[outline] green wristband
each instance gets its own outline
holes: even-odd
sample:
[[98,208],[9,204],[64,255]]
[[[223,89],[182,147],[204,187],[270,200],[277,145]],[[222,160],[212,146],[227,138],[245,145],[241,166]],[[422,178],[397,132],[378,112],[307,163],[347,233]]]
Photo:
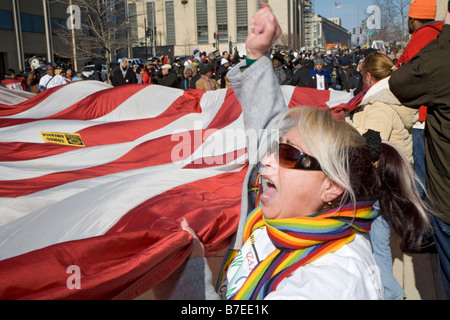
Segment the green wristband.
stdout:
[[241,72],[243,72],[255,62],[259,59],[251,59],[246,56],[244,56],[246,63],[246,65],[240,68]]
[[246,56],[244,56],[245,58],[247,68],[248,67],[252,65],[252,64],[258,60],[259,59],[251,59]]

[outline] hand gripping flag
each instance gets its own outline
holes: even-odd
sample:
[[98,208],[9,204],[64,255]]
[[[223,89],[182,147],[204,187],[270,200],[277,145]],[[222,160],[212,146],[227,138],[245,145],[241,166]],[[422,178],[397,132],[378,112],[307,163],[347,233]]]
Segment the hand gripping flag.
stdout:
[[[205,245],[207,255],[215,254],[227,246],[237,228],[240,213],[241,191],[248,164],[245,137],[240,105],[231,89],[204,92],[199,90],[184,91],[155,85],[128,85],[114,88],[106,84],[93,81],[81,81],[46,90],[35,96],[13,94],[0,87],[0,299],[132,299],[147,291],[165,279],[185,261],[191,250],[191,236],[180,228],[179,222],[186,217]],[[287,106],[306,105],[323,108],[342,106],[351,98],[351,94],[285,86],[283,90]]]

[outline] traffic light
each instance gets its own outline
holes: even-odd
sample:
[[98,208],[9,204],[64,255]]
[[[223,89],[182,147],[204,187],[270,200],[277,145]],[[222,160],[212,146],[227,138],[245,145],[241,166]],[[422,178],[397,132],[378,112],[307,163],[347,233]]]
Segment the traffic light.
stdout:
[[360,34],[362,34],[362,27],[360,27]]
[[357,43],[358,45],[360,41],[360,37],[357,37]]
[[219,40],[219,32],[214,32],[214,38],[215,40]]
[[355,36],[356,32],[356,28],[353,28],[353,33]]

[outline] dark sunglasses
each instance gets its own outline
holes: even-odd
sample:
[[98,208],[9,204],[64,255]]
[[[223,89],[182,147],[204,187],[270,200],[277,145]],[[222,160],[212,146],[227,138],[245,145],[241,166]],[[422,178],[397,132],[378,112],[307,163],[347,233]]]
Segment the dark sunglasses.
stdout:
[[284,143],[279,143],[278,150],[278,160],[280,165],[285,168],[294,169],[320,171],[322,170],[320,165],[317,159],[288,144]]

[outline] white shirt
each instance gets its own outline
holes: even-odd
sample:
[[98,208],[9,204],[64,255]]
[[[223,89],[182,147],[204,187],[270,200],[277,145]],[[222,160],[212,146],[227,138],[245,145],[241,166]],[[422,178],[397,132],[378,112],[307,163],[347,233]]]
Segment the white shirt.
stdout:
[[52,88],[57,86],[66,84],[67,83],[65,79],[60,75],[56,75],[53,77],[49,76],[51,75],[46,74],[46,75],[42,77],[39,83],[39,86],[40,90],[43,90]]
[[[376,300],[385,298],[379,270],[373,257],[370,241],[367,234],[357,233],[354,240],[337,251],[327,254],[312,262],[297,269],[290,275],[281,281],[276,290],[268,294],[265,299],[284,299],[335,300],[339,299],[348,300]],[[219,289],[219,293],[228,290],[227,296],[233,295],[241,286],[257,263],[256,259],[264,260],[275,248],[269,237],[265,228],[254,231],[255,240],[253,248],[249,239],[244,245],[228,270],[226,279]]]

